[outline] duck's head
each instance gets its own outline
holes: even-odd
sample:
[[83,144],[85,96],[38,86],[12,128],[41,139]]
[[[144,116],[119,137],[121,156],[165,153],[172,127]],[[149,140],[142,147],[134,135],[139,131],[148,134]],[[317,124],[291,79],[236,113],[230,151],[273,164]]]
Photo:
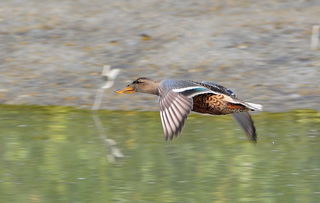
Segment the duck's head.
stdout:
[[124,88],[124,89],[116,91],[118,93],[130,94],[133,93],[138,92],[145,93],[154,94],[158,95],[158,91],[159,81],[156,81],[145,77],[141,77],[135,80]]

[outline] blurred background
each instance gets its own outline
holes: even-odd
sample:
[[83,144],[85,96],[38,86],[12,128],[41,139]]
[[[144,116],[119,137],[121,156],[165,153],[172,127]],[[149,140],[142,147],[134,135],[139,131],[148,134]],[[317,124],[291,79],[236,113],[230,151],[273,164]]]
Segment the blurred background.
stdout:
[[[0,4],[0,45],[0,102],[7,104],[63,105],[90,108],[97,88],[103,83],[99,76],[103,65],[109,65],[122,71],[114,89],[120,88],[140,76],[146,76],[157,79],[170,78],[184,78],[213,81],[235,90],[242,99],[250,99],[257,103],[262,103],[267,111],[284,111],[297,108],[307,108],[320,109],[319,100],[320,91],[319,84],[319,69],[320,63],[319,50],[310,50],[311,26],[319,24],[320,3],[316,0],[296,1],[241,1],[231,0],[223,1],[195,0],[179,1],[152,1],[148,0],[130,1],[113,1],[95,0],[91,1],[55,0],[3,0]],[[106,96],[102,109],[158,109],[154,97],[143,95],[130,97],[130,101],[109,91]]]
[[[320,23],[320,2],[316,0],[287,1],[283,0],[258,1],[248,0],[136,0],[0,0],[0,198],[5,202],[228,202],[320,202],[320,162],[319,158],[320,130],[320,47],[311,47],[312,28]],[[229,116],[214,117],[191,115],[180,138],[169,143],[163,141],[157,98],[151,95],[116,95],[113,91],[142,76],[158,79],[173,78],[212,81],[234,90],[240,99],[264,105],[265,112],[253,115],[258,132],[259,140],[257,145],[250,144],[241,130]],[[121,71],[113,87],[105,91],[100,110],[93,115],[90,111],[98,89],[104,84],[101,74],[104,64]]]

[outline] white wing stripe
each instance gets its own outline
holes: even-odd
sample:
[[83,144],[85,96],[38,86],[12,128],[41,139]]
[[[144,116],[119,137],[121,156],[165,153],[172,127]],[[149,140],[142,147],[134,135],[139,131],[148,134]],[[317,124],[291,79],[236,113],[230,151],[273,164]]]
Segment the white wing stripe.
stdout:
[[210,93],[217,94],[219,94],[210,90],[207,91],[200,92],[196,92],[188,96],[190,98],[191,98],[198,95],[203,94]]
[[179,93],[182,92],[189,90],[195,89],[200,87],[199,86],[195,86],[193,87],[188,87],[184,88],[174,89],[171,91]]
[[219,93],[209,89],[203,86],[195,86],[191,87],[188,87],[176,89],[171,90],[174,92],[181,93],[185,91],[199,89],[203,89],[202,91],[193,93],[193,94],[187,96],[190,98],[191,98],[197,95],[204,94],[208,93],[219,94]]

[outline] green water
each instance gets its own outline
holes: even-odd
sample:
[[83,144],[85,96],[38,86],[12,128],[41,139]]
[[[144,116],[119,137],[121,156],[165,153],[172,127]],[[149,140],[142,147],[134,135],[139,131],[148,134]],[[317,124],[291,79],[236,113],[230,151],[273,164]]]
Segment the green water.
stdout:
[[[113,112],[103,111],[98,113],[94,120],[91,112],[61,107],[26,107],[0,106],[0,202],[193,202],[320,202],[320,113],[308,110],[285,113],[261,113],[254,116],[259,138],[257,145],[249,143],[243,133],[230,116],[211,116],[191,115],[186,124],[182,136],[172,142],[165,142],[162,137],[162,131],[158,112]],[[124,157],[113,160],[112,154],[124,154]],[[99,121],[105,129],[99,128]],[[117,145],[111,145],[114,140]]]

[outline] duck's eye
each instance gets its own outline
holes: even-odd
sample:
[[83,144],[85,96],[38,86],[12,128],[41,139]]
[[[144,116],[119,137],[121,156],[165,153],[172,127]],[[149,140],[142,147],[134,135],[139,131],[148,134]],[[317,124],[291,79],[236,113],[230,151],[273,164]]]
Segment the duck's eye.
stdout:
[[132,83],[134,84],[139,84],[144,82],[137,80]]

